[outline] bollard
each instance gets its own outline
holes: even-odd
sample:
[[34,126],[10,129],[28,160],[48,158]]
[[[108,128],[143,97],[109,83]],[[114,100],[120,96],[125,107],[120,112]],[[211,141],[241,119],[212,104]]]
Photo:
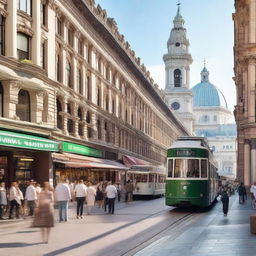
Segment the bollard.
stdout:
[[252,234],[256,234],[256,216],[255,215],[251,215],[253,216],[250,216],[250,230]]

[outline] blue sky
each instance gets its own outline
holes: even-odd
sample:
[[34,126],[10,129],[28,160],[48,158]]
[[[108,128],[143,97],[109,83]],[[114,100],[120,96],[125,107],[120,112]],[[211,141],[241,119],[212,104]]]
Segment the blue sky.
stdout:
[[[203,67],[203,61],[206,57],[206,65],[210,73],[210,82],[217,86],[224,93],[231,111],[236,102],[236,97],[235,86],[232,77],[234,76],[233,71],[233,27],[232,14],[234,11],[234,0],[181,0],[181,13],[185,21],[185,25],[190,43],[190,51],[194,61],[191,67],[191,88],[200,81],[200,73]],[[113,17],[117,22],[120,33],[124,34],[126,40],[130,43],[131,47],[151,72],[151,75],[161,88],[164,88],[165,82],[164,64],[162,58],[167,51],[166,45],[173,23],[173,19],[177,11],[177,0],[96,0],[107,12],[109,17]]]

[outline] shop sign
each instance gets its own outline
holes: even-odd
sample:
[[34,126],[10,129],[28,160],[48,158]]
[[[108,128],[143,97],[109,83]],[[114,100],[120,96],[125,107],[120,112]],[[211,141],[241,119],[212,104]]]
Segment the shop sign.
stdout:
[[65,142],[62,143],[62,148],[63,152],[68,152],[78,154],[89,156],[98,157],[103,157],[103,152],[100,150],[95,149],[85,146],[81,146],[83,145],[76,144]]
[[47,151],[58,151],[59,149],[59,145],[57,142],[39,137],[33,136],[28,135],[19,133],[3,131],[0,131],[0,145],[12,147],[16,147],[21,148],[38,150]]

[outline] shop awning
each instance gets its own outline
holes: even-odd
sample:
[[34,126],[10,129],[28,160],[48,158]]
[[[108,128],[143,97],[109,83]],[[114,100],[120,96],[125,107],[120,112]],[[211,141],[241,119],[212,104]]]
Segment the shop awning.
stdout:
[[136,166],[151,166],[153,165],[149,162],[133,157],[127,155],[123,155],[123,162],[127,167]]
[[74,154],[66,153],[53,153],[53,161],[55,162],[64,164],[66,167],[77,168],[85,168],[106,169],[126,170],[130,169],[129,168],[122,164],[116,161],[104,159],[89,157]]
[[22,148],[35,150],[50,151],[58,151],[59,149],[59,143],[45,138],[34,136],[29,135],[20,133],[5,131],[0,130],[0,145],[4,146]]

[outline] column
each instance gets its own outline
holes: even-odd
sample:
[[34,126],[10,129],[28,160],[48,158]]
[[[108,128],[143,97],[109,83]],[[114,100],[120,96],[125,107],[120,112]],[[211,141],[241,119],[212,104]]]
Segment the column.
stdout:
[[32,39],[32,60],[33,64],[40,66],[40,59],[41,53],[40,55],[41,47],[41,21],[40,17],[41,13],[40,11],[41,5],[41,1],[35,0],[33,0],[32,3],[32,16],[33,14],[32,28],[34,33]]
[[88,140],[88,134],[87,125],[86,118],[88,110],[84,110],[83,119],[83,138],[84,140]]
[[[50,4],[48,4],[48,35],[47,54],[47,70],[49,78],[53,80],[56,80],[57,74],[55,74],[56,70],[56,37],[56,25],[55,27],[56,21],[56,14],[54,10],[54,4],[52,3]],[[61,72],[63,73],[63,69]],[[63,58],[62,61],[63,63]]]
[[250,0],[249,7],[249,43],[255,43],[256,41],[256,4],[255,0]]
[[20,82],[14,80],[12,81],[2,81],[2,82],[4,89],[4,97],[5,103],[4,112],[4,116],[5,118],[14,119],[18,119],[18,117],[16,115],[16,106],[18,103],[18,95],[20,88],[21,90],[21,86]]
[[249,123],[254,123],[255,121],[255,59],[249,59],[248,70],[248,119]]
[[8,14],[6,20],[5,37],[7,42],[5,46],[6,54],[7,57],[17,58],[17,0],[8,0],[7,9]]
[[78,132],[79,124],[79,118],[77,116],[78,110],[78,106],[75,102],[74,104],[73,111],[73,119],[72,119],[74,123],[74,135],[75,137],[79,137],[79,130]]
[[[34,93],[35,94],[31,98],[31,121],[35,123],[42,123],[42,115],[44,108],[43,104],[44,102],[44,98],[45,94],[43,90],[41,90]],[[32,96],[32,94],[30,95]]]
[[73,90],[76,92],[80,91],[78,90],[77,75],[77,61],[73,55],[72,57],[72,71],[73,69],[72,76],[72,82]]
[[251,139],[251,182],[252,182],[256,181],[256,139]]
[[92,129],[92,138],[96,139],[97,137],[97,117],[95,113],[93,113],[95,112],[91,113],[91,121],[92,127],[91,125]]
[[251,181],[250,168],[250,140],[245,140],[244,143],[244,182],[245,186],[247,186],[251,185]]

